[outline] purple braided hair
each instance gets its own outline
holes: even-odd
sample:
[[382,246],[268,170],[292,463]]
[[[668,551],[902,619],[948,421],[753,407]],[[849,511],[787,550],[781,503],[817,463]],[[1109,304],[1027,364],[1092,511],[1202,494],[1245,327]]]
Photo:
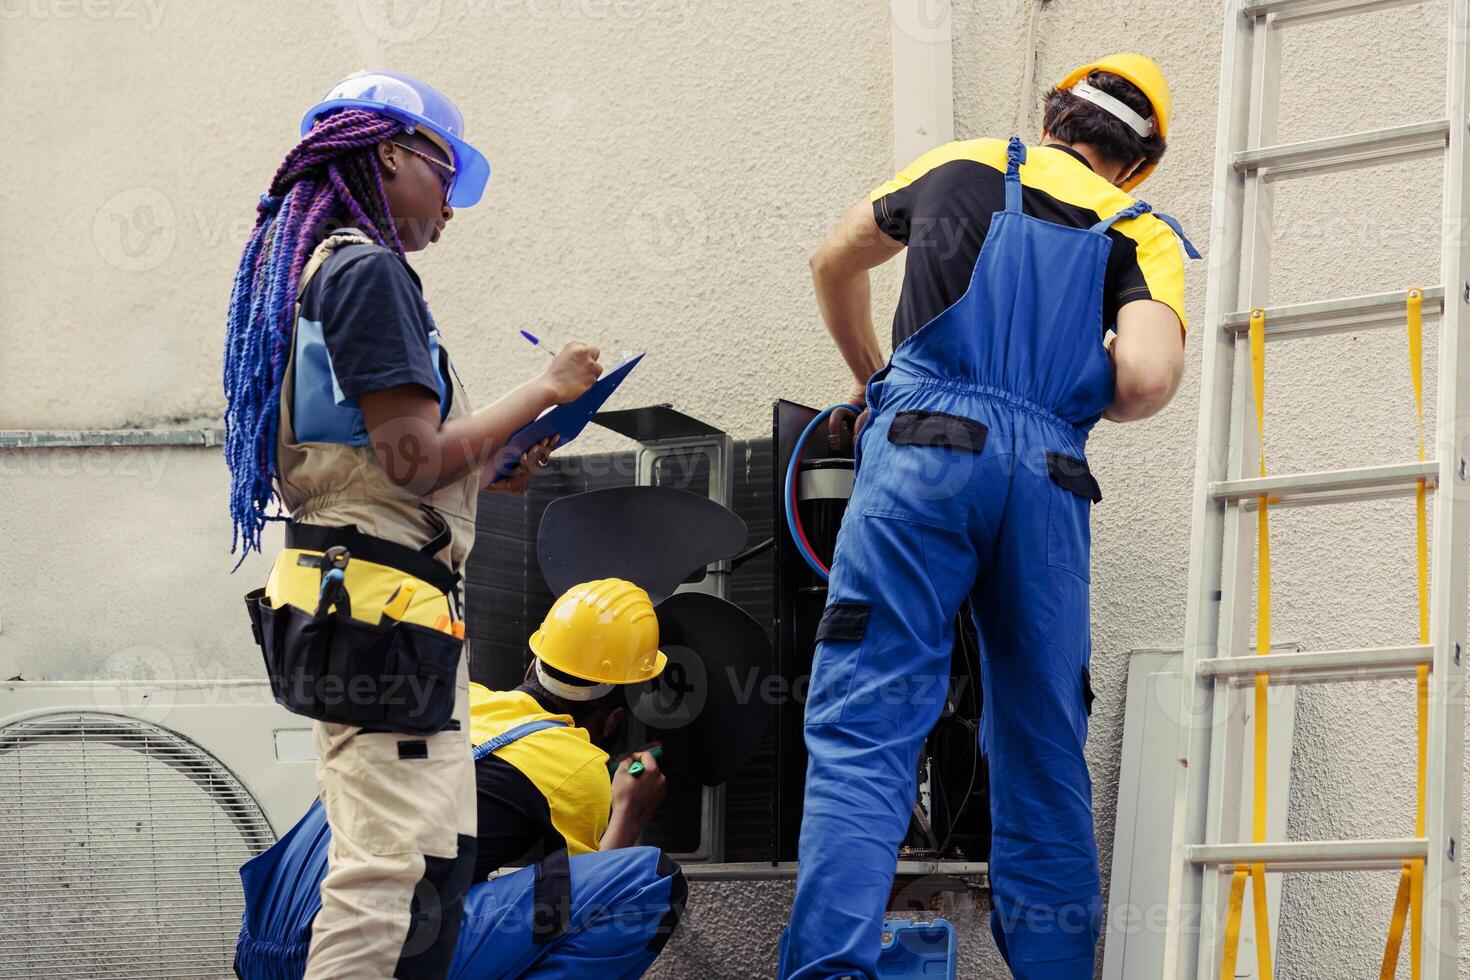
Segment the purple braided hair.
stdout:
[[232,554],[243,544],[239,565],[252,550],[260,551],[260,534],[268,520],[285,520],[285,515],[265,513],[274,493],[279,392],[295,320],[296,300],[302,272],[317,244],[336,228],[351,224],[400,256],[405,253],[391,215],[374,147],[406,129],[402,122],[367,110],[345,109],[322,118],[285,157],[257,208],[257,218],[236,271],[228,314],[223,379],[227,403],[225,413],[225,457],[231,471]]

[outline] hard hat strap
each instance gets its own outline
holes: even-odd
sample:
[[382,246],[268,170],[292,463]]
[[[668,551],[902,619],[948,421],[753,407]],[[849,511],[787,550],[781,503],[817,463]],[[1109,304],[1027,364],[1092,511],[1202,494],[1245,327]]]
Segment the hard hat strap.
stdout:
[[1125,123],[1141,137],[1146,138],[1153,135],[1154,129],[1152,122],[1143,117],[1117,98],[1080,81],[1067,91],[1096,105]]
[[614,685],[607,683],[596,684],[588,686],[569,684],[551,676],[545,669],[542,661],[538,657],[535,662],[535,670],[538,680],[545,690],[558,697],[573,701],[592,701],[604,696],[613,690]]

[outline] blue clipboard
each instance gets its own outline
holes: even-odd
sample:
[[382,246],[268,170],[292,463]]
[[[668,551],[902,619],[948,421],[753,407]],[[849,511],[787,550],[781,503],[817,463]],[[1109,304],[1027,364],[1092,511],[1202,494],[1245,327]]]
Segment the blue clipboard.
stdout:
[[542,440],[560,435],[556,448],[560,449],[572,441],[584,430],[592,415],[596,413],[644,356],[640,352],[605,374],[577,399],[554,407],[512,435],[498,452],[495,472],[490,482],[502,479],[516,469],[521,455]]

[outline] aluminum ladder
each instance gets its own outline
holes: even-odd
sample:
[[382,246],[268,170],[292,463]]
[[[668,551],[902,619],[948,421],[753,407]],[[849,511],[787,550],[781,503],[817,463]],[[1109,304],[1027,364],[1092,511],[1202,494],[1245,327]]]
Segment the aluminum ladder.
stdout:
[[[1423,978],[1444,980],[1458,976],[1458,883],[1464,683],[1462,649],[1466,646],[1467,546],[1470,536],[1470,177],[1467,171],[1467,108],[1470,104],[1470,0],[1450,0],[1447,115],[1444,119],[1297,143],[1280,143],[1276,132],[1281,30],[1295,24],[1407,5],[1415,0],[1226,0],[1207,297],[1181,700],[1164,952],[1164,976],[1181,980],[1212,980],[1221,972],[1228,891],[1235,870],[1255,864],[1269,872],[1388,869],[1423,860]],[[1427,154],[1444,155],[1441,285],[1421,290],[1426,321],[1440,314],[1437,427],[1426,461],[1262,477],[1255,470],[1260,451],[1250,336],[1253,316],[1262,319],[1261,350],[1282,336],[1320,335],[1405,323],[1408,290],[1271,308],[1267,304],[1273,179],[1350,169]],[[1239,776],[1248,728],[1225,723],[1233,710],[1244,710],[1243,682],[1305,683],[1416,676],[1421,663],[1428,665],[1428,726],[1424,835],[1397,839],[1255,843]],[[1423,478],[1435,519],[1429,543],[1429,642],[1421,645],[1290,653],[1252,650],[1250,611],[1259,507],[1319,504],[1416,492]],[[1410,959],[1408,931],[1401,959]]]

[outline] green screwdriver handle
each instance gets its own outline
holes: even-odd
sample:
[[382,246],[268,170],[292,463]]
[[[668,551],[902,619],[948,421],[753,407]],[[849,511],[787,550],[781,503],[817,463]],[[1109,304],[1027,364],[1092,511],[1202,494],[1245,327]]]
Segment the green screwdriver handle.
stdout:
[[[645,771],[646,767],[641,760],[635,760],[630,765],[628,771],[629,775],[636,777]],[[647,750],[655,759],[662,759],[662,746],[656,745]]]

